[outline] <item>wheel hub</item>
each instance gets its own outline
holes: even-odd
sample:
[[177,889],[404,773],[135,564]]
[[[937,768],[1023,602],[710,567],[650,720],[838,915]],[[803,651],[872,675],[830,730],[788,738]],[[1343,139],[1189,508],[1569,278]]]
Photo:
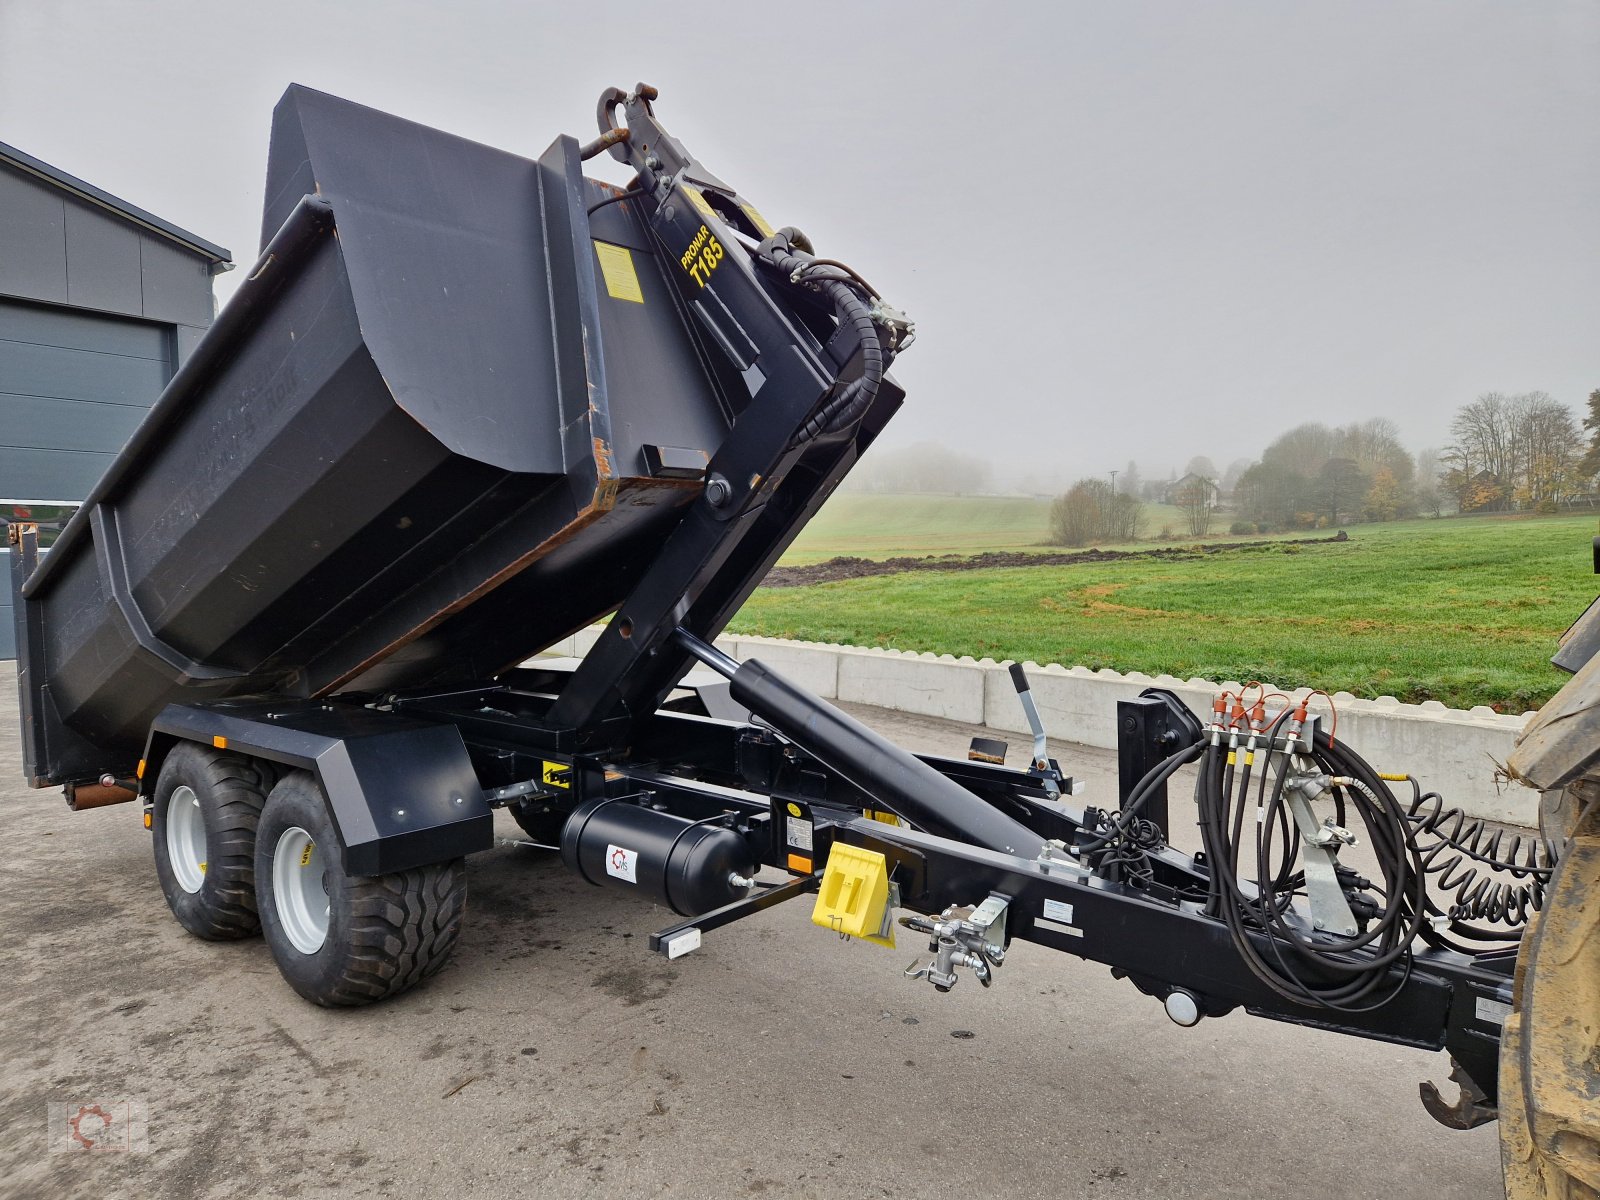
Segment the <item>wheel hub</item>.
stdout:
[[329,926],[330,903],[324,884],[326,864],[321,848],[307,831],[297,826],[291,826],[280,835],[273,856],[273,890],[277,914],[289,942],[303,954],[311,955],[320,950],[326,940]]
[[207,860],[205,826],[199,798],[191,786],[181,785],[176,787],[169,798],[165,824],[168,859],[178,884],[188,894],[198,893],[204,882]]

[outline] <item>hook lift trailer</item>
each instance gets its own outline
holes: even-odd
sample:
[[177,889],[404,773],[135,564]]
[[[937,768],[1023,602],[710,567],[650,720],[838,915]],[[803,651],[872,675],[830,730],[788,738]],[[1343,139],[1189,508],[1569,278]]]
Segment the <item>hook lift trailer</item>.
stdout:
[[[173,915],[206,939],[264,935],[287,982],[318,1005],[362,1005],[411,988],[444,965],[463,924],[466,855],[493,847],[493,810],[502,807],[589,883],[636,892],[684,918],[650,939],[651,950],[676,958],[725,925],[804,896],[823,928],[892,946],[897,922],[927,948],[905,973],[946,992],[967,975],[989,988],[1017,939],[1107,964],[1184,1026],[1233,1011],[1450,1053],[1458,1099],[1421,1088],[1430,1113],[1464,1129],[1508,1106],[1507,1170],[1516,1196],[1595,1196],[1600,1180],[1594,1067],[1599,833],[1592,805],[1555,872],[1559,839],[1505,842],[1400,775],[1379,775],[1299,700],[1220,696],[1208,724],[1158,689],[1123,705],[1119,807],[1080,807],[1046,743],[1021,667],[1012,676],[1035,733],[1030,763],[1014,770],[987,744],[964,761],[908,754],[759,661],[734,662],[714,639],[903,402],[888,367],[913,340],[912,324],[853,268],[819,255],[797,229],[773,229],[749,200],[704,167],[657,120],[654,88],[605,92],[595,141],[561,137],[534,162],[296,86],[275,110],[260,261],[48,554],[30,524],[10,526],[25,769],[33,787],[61,786],[74,810],[139,799]],[[1590,727],[1521,771],[1578,800],[1599,743]],[[1188,856],[1168,844],[1166,783],[1192,765],[1204,850]],[[529,663],[530,656],[607,615],[604,635],[569,672]],[[584,177],[583,162],[608,153],[633,171],[624,188]],[[1516,941],[1531,918],[1564,949],[1523,954],[1521,993]],[[1339,860],[1359,835],[1378,863],[1371,879]],[[679,682],[698,664],[724,682],[685,693]]]

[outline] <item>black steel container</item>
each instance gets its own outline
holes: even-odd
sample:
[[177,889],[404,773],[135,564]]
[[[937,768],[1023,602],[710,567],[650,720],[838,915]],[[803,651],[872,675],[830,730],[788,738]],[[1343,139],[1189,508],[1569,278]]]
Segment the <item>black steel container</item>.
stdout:
[[614,609],[703,483],[703,465],[727,435],[733,417],[645,230],[611,188],[583,178],[577,141],[563,136],[536,162],[295,86],[276,108],[261,259],[45,560],[14,570],[26,772],[37,786],[131,771],[149,722],[165,704],[260,693],[305,697],[486,678]]

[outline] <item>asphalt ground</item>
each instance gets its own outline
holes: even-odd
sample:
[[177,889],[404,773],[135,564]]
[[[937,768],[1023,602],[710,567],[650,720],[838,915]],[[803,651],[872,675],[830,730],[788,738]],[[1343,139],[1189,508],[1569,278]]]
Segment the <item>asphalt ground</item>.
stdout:
[[[167,913],[136,805],[69,814],[57,793],[22,786],[11,664],[0,672],[0,807],[6,822],[0,865],[0,1197],[201,1198],[266,1197],[1055,1197],[1498,1198],[1496,1127],[1453,1133],[1428,1119],[1417,1100],[1417,1081],[1447,1076],[1445,1057],[1236,1015],[1184,1029],[1107,969],[1018,942],[990,991],[967,979],[947,996],[900,976],[918,948],[843,943],[811,925],[805,900],[708,935],[702,950],[668,964],[645,945],[672,914],[570,877],[552,854],[502,847],[470,859],[468,927],[449,967],[418,991],[369,1009],[329,1011],[304,1003],[281,982],[262,940],[210,944],[186,935]],[[130,1099],[148,1113],[147,1150],[126,1153],[66,1149],[47,1116]],[[856,707],[852,711],[911,749],[961,755],[974,728]],[[1052,751],[1098,795],[1114,795],[1114,756],[1060,742]]]

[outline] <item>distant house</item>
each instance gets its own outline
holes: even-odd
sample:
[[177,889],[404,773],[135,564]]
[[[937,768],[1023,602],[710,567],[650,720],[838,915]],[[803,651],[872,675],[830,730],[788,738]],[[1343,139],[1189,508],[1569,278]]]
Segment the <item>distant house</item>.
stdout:
[[1162,502],[1171,505],[1179,505],[1184,502],[1184,498],[1193,494],[1196,488],[1206,489],[1208,506],[1215,506],[1219,500],[1220,494],[1217,482],[1194,473],[1189,473],[1167,484],[1162,495]]
[[[42,535],[83,500],[212,322],[215,311],[213,277],[233,266],[230,252],[10,146],[0,142],[0,523],[12,518],[40,520]],[[0,579],[0,659],[13,657],[13,629],[9,581]],[[0,567],[9,577],[9,562],[0,556]]]

